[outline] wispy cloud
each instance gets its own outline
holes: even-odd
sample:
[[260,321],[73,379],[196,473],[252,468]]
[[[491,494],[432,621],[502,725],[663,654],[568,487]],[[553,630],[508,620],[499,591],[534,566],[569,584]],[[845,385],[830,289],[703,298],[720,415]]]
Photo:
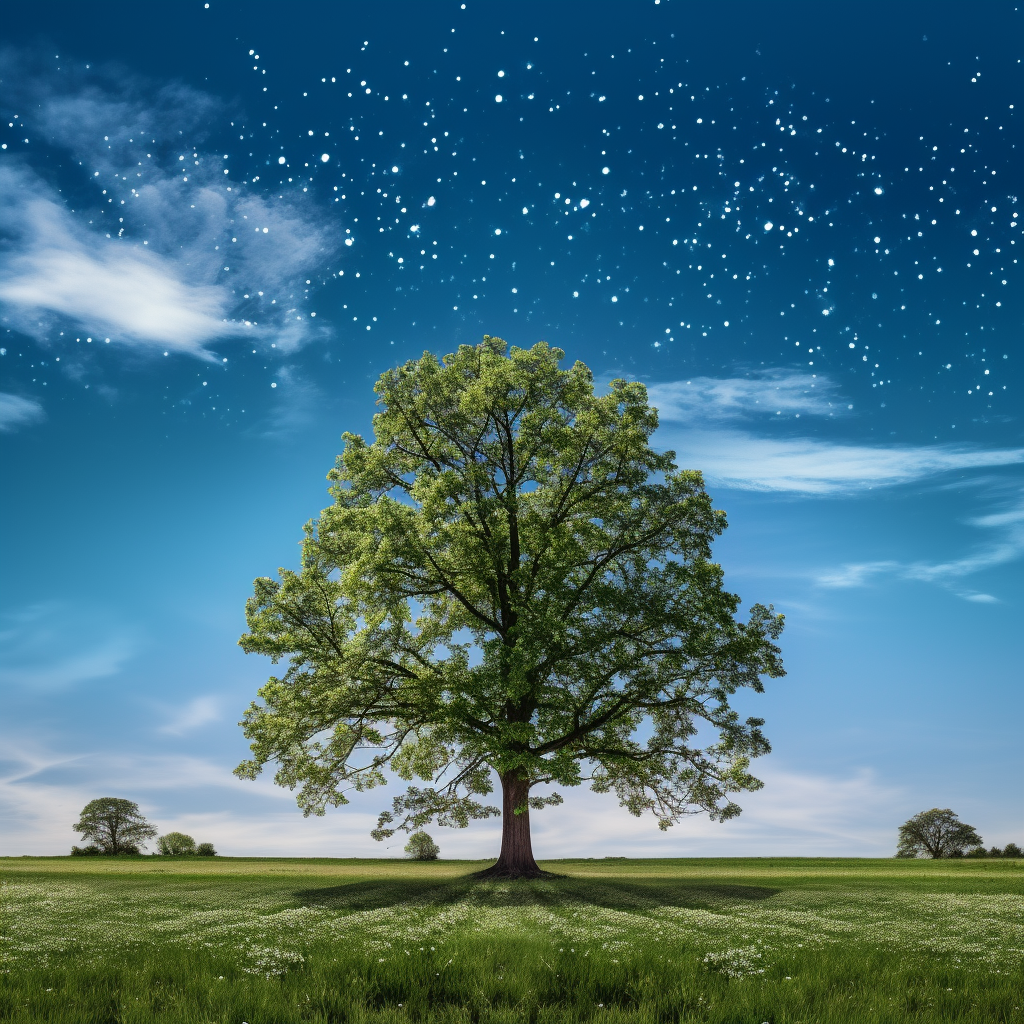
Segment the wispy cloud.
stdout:
[[675,450],[681,464],[702,470],[711,484],[748,490],[834,495],[905,484],[955,470],[1002,466],[1024,462],[1024,448],[987,450],[948,445],[922,446],[881,446],[805,437],[768,437],[754,432],[756,424],[784,416],[791,421],[800,417],[835,418],[848,415],[853,406],[829,378],[771,368],[741,377],[714,378],[702,377],[647,385],[650,402],[658,408],[661,425],[655,437],[661,446]]
[[202,696],[193,699],[182,707],[167,712],[167,721],[158,729],[162,733],[178,736],[184,735],[221,718],[221,702],[214,696]]
[[884,560],[847,564],[837,569],[820,574],[815,581],[822,586],[832,588],[846,588],[866,586],[874,579],[885,576],[944,585],[953,589],[964,599],[980,603],[992,603],[998,600],[991,594],[962,590],[960,581],[976,573],[1010,563],[1024,557],[1024,501],[1020,501],[1014,508],[971,520],[972,525],[992,531],[994,537],[967,556],[941,561],[924,561],[903,562],[895,560]]
[[34,399],[29,399],[12,394],[0,392],[0,431],[8,432],[37,423],[46,418],[42,405]]
[[24,126],[37,142],[69,155],[83,170],[77,212],[49,182],[26,166],[5,168],[0,177],[0,232],[8,242],[0,261],[0,301],[13,324],[42,341],[60,325],[146,350],[179,351],[206,359],[211,344],[241,337],[275,343],[280,351],[298,348],[317,333],[306,306],[304,278],[336,249],[334,236],[307,196],[299,192],[269,201],[256,180],[238,180],[221,156],[199,142],[231,115],[215,98],[180,85],[159,86],[100,72],[79,75],[36,73],[23,56],[9,50],[0,56],[4,82],[17,82],[11,101],[20,103]]
[[847,414],[853,404],[842,400],[834,384],[826,377],[780,370],[771,370],[742,377],[721,378],[695,377],[690,380],[658,383],[648,386],[649,400],[658,410],[662,420],[681,423],[735,420],[769,416],[798,416],[803,415],[825,417]]
[[973,449],[955,446],[870,446],[804,438],[771,439],[733,430],[709,431],[685,431],[669,426],[658,430],[657,440],[665,447],[676,450],[680,463],[703,471],[711,483],[748,490],[790,492],[824,495],[858,492],[913,482],[951,471],[1024,463],[1024,449]]
[[136,652],[137,644],[128,631],[103,622],[99,615],[79,613],[62,604],[51,602],[30,606],[5,617],[0,627],[0,650],[2,657],[0,668],[0,685],[17,686],[41,690],[58,690],[82,683],[115,675]]

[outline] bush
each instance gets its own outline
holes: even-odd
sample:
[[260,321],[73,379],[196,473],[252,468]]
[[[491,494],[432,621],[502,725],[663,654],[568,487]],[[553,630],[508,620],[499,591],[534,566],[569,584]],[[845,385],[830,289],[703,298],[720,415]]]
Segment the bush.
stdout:
[[216,856],[216,852],[213,844],[209,842],[204,842],[197,845],[195,852],[197,854],[195,855],[211,857]]
[[439,858],[440,849],[430,836],[426,833],[421,831],[413,834],[404,849],[409,857],[419,860],[435,860]]
[[158,838],[157,843],[158,852],[163,855],[176,856],[195,855],[197,851],[195,841],[191,836],[178,832],[172,832]]
[[988,852],[987,856],[994,858],[999,858],[1005,855],[999,847],[993,846]]
[[986,849],[982,846],[978,846],[967,851],[966,856],[972,858],[984,858],[988,856]]
[[1011,842],[1006,845],[1003,850],[1003,857],[1016,858],[1024,857],[1024,851],[1015,843]]
[[103,852],[100,847],[95,844],[91,844],[83,848],[76,845],[72,846],[71,851],[71,856],[100,856]]

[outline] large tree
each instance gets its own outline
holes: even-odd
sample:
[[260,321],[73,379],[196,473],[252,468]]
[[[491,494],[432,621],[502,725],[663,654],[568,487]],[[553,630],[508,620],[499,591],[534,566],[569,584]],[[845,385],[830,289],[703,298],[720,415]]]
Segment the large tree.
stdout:
[[157,830],[142,815],[136,802],[121,798],[105,797],[91,800],[81,812],[80,819],[73,828],[95,844],[106,854],[113,855],[139,852],[142,845],[157,834]]
[[960,821],[957,814],[950,809],[934,808],[917,814],[899,827],[897,857],[908,858],[927,856],[936,859],[961,856],[966,849],[982,845],[982,839],[973,827]]
[[[735,617],[740,599],[724,590],[722,569],[711,561],[711,541],[726,528],[725,514],[713,509],[699,472],[676,468],[673,452],[659,453],[649,443],[658,421],[642,383],[613,380],[606,395],[595,395],[592,374],[582,362],[561,370],[562,352],[541,343],[526,351],[487,337],[440,360],[428,353],[380,377],[372,443],[348,432],[331,478],[334,503],[306,527],[301,570],[255,580],[242,648],[289,662],[283,675],[269,678],[242,721],[254,755],[235,770],[250,779],[274,760],[277,784],[299,789],[297,801],[307,815],[348,802],[346,792],[385,784],[385,770],[429,785],[412,786],[383,813],[373,834],[378,840],[428,824],[464,826],[473,818],[502,814],[502,845],[493,875],[516,878],[538,874],[531,847],[529,810],[562,802],[559,794],[530,795],[535,786],[553,783],[613,792],[632,814],[652,811],[663,828],[698,810],[723,820],[741,811],[729,795],[763,785],[749,771],[749,760],[770,750],[758,717],[743,721],[728,701],[740,686],[763,692],[761,677],[783,675],[777,640],[784,622],[771,608],[753,604],[745,623]],[[500,811],[477,800],[491,791],[495,774],[503,791]]]

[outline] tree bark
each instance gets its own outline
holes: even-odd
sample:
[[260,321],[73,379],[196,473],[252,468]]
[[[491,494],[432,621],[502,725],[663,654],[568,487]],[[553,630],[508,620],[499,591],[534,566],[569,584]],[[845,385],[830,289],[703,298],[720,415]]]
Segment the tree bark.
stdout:
[[[479,877],[516,879],[544,877],[547,873],[540,869],[533,856],[531,839],[528,800],[530,783],[512,774],[500,776],[503,797],[502,808],[502,843],[499,857],[495,865],[479,873]],[[521,808],[520,813],[515,813],[517,808]]]

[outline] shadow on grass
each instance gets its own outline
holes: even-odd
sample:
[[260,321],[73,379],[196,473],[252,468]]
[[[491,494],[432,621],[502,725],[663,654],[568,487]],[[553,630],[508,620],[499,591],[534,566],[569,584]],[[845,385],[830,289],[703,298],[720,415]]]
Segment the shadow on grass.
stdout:
[[440,881],[425,879],[383,879],[295,891],[293,895],[300,905],[358,912],[408,905],[439,908],[468,901],[484,907],[538,906],[557,908],[587,904],[613,910],[636,911],[666,907],[709,909],[765,900],[780,892],[779,888],[749,885],[711,884],[555,877],[535,880],[491,881],[468,878]]

